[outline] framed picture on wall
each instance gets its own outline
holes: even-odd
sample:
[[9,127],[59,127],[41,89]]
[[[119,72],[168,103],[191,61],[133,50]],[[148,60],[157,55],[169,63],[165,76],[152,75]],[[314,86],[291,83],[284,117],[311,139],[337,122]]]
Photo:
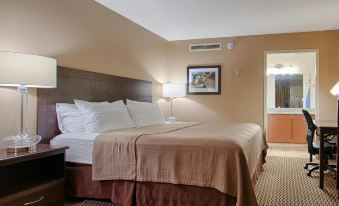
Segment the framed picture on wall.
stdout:
[[221,93],[221,65],[213,65],[211,66],[188,66],[187,69],[187,95],[220,95]]

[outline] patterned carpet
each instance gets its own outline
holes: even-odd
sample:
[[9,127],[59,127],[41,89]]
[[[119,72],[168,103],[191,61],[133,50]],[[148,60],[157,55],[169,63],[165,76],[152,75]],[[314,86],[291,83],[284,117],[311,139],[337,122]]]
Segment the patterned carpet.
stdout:
[[[334,206],[338,206],[339,202],[336,202],[336,198],[335,181],[330,174],[325,174],[325,189],[321,191],[318,187],[319,179],[319,173],[313,172],[312,177],[306,176],[306,170],[303,169],[303,165],[309,160],[305,158],[280,157],[274,156],[267,157],[267,162],[264,166],[264,170],[261,174],[257,183],[255,190],[258,200],[259,206]],[[102,202],[90,200],[70,201],[64,205],[68,206],[119,206],[106,202]]]
[[316,171],[312,173],[312,177],[306,176],[306,170],[303,169],[304,164],[309,160],[306,158],[276,157],[267,157],[267,162],[264,167],[264,171],[260,175],[256,185],[255,191],[257,196],[258,202],[260,206],[310,206],[338,206],[339,202],[336,202],[336,196],[335,181],[330,174],[325,173],[325,182],[324,190],[319,189],[318,185],[319,183],[319,173]]
[[73,200],[71,201],[67,201],[69,202],[65,203],[65,206],[120,206],[122,205],[116,204],[114,204],[107,202],[92,200]]

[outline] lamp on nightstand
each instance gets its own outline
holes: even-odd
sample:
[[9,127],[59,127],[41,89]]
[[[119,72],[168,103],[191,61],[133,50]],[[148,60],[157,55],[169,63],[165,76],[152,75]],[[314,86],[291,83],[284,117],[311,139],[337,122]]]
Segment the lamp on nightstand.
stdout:
[[339,80],[333,88],[332,88],[330,92],[333,93],[331,94],[337,97],[338,105],[337,103],[338,108],[337,113],[338,111],[338,120],[337,118],[338,122],[338,127],[339,125]]
[[171,122],[175,122],[177,118],[173,115],[173,101],[174,99],[179,97],[183,97],[186,95],[185,84],[184,84],[167,83],[163,84],[163,97],[166,97],[170,99],[171,109],[170,117],[167,118],[167,121]]
[[17,91],[21,94],[20,128],[19,132],[13,136],[2,138],[3,144],[9,149],[13,149],[14,152],[18,149],[24,149],[29,148],[35,145],[41,140],[41,136],[29,134],[25,129],[24,122],[26,122],[26,113],[24,103],[27,104],[27,92],[29,87],[36,88],[55,88],[57,83],[56,80],[56,60],[51,58],[28,54],[12,52],[0,52],[0,86],[13,87],[17,87]]

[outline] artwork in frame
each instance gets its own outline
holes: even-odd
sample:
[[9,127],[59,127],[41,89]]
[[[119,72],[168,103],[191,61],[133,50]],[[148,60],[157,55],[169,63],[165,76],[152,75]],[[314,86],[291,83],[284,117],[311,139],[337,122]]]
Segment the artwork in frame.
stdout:
[[187,94],[190,95],[204,95],[221,94],[221,65],[214,65],[210,66],[188,66],[187,69]]

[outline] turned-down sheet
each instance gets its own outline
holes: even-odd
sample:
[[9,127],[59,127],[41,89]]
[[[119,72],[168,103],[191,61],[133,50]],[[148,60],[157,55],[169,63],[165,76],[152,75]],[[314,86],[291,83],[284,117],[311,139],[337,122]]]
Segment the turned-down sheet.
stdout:
[[237,198],[237,205],[256,205],[256,200],[252,185],[251,178],[255,170],[261,154],[267,147],[260,127],[254,124],[246,123],[174,123],[116,131],[99,135],[94,142],[93,149],[92,176],[93,180],[129,180],[181,184],[215,188],[221,192]]

